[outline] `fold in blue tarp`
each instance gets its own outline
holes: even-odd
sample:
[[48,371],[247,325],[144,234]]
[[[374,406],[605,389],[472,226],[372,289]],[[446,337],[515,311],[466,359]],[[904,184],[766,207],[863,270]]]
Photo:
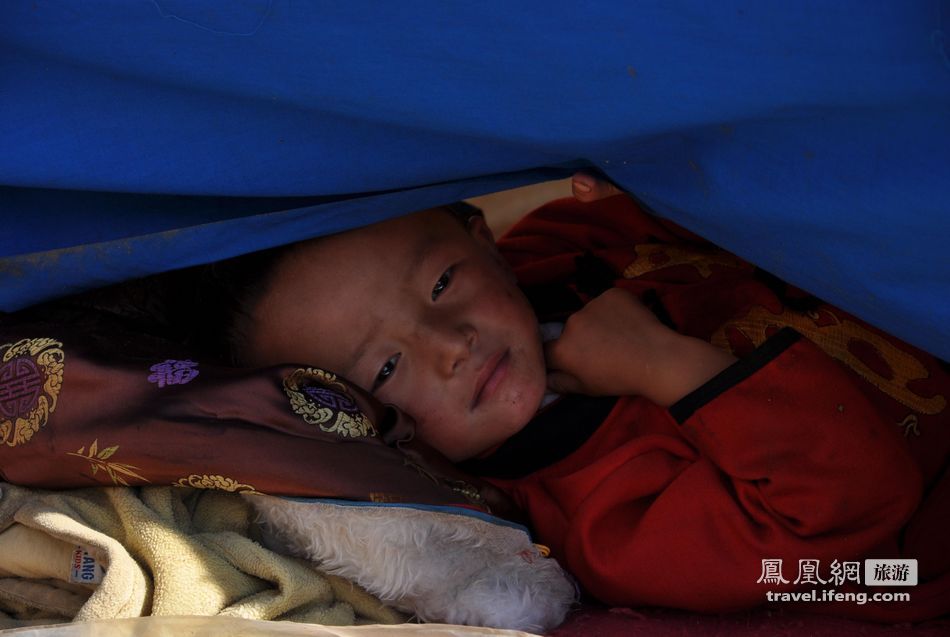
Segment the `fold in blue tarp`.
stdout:
[[671,0],[629,3],[343,3],[258,0],[199,2],[192,0],[11,0],[0,5],[0,310],[12,310],[53,296],[122,279],[182,267],[365,223],[443,202],[555,176],[585,165],[598,167],[656,211],[783,277],[946,359],[950,354],[950,7],[940,0],[740,1]]

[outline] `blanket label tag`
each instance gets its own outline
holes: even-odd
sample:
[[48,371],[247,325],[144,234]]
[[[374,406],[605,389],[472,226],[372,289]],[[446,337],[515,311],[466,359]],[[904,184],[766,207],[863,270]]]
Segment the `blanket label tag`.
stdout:
[[96,557],[87,551],[85,547],[77,545],[72,554],[70,578],[71,583],[97,584],[101,582],[105,572]]

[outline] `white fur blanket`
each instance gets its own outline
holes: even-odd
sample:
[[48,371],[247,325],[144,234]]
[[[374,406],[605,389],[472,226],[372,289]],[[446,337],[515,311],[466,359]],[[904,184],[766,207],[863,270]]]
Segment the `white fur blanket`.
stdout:
[[299,500],[260,495],[245,495],[261,515],[268,547],[313,560],[325,571],[353,580],[381,599],[423,620],[544,632],[560,624],[577,596],[575,585],[553,559],[544,558],[523,527],[462,509],[355,503],[320,500]]

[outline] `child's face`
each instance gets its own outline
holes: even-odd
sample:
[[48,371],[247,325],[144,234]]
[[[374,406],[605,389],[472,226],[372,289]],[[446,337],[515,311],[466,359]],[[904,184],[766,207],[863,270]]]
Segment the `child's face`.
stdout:
[[454,461],[470,458],[495,446],[522,428],[534,415],[544,394],[546,378],[543,351],[536,316],[518,287],[511,272],[495,250],[492,235],[479,217],[466,228],[444,211],[429,210],[300,245],[277,266],[272,283],[253,312],[256,326],[249,338],[249,359],[256,364],[299,362],[324,367],[373,392],[382,402],[396,405],[417,421],[417,436]]

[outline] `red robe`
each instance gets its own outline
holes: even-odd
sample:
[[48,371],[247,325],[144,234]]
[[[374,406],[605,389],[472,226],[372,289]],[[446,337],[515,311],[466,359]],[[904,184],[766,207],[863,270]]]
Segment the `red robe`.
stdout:
[[[509,492],[529,515],[538,537],[593,596],[614,605],[657,605],[705,611],[735,610],[768,603],[767,593],[834,589],[839,592],[910,592],[911,602],[869,603],[797,603],[797,609],[892,621],[923,619],[950,612],[950,480],[946,463],[950,446],[950,380],[944,363],[811,297],[673,225],[647,215],[623,195],[590,205],[562,199],[534,212],[498,242],[528,292],[540,290],[542,320],[567,290],[584,302],[608,285],[624,286],[638,295],[678,331],[708,340],[735,353],[741,360],[667,410],[639,397],[622,397],[607,406],[602,424],[586,422],[583,409],[573,422],[533,432],[537,442],[507,456],[526,457],[535,449],[573,438],[572,448],[532,462],[528,475],[496,473],[494,482]],[[834,580],[832,569],[867,558],[917,558],[920,584],[906,587],[866,587],[862,562],[859,582]],[[786,584],[768,584],[779,565]]]

